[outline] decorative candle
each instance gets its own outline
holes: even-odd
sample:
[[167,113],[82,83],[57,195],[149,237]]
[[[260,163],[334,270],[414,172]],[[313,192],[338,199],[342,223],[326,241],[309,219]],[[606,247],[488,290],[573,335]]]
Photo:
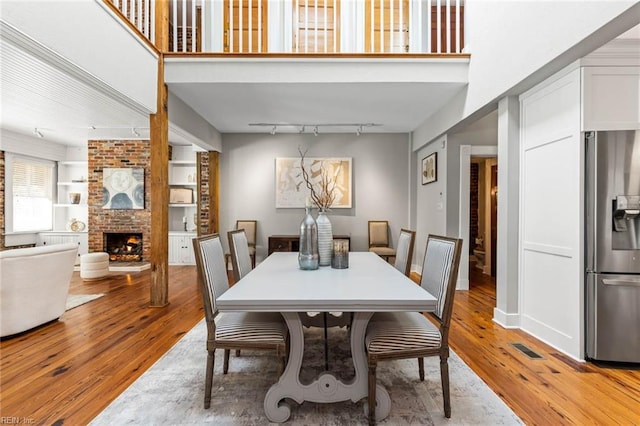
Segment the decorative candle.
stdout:
[[187,217],[185,216],[183,216],[183,223],[186,224],[187,222]]

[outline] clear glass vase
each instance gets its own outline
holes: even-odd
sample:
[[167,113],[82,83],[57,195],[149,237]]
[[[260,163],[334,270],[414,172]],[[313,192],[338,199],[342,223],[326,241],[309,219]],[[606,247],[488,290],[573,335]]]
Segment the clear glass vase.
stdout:
[[300,225],[299,252],[298,258],[300,270],[314,270],[318,269],[319,265],[318,240],[318,228],[315,220],[311,214],[311,207],[305,207],[305,216]]

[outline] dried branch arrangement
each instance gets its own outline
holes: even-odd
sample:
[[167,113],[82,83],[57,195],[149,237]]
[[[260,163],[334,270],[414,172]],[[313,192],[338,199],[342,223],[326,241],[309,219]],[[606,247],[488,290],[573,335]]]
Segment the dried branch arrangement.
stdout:
[[[303,152],[299,146],[298,150],[300,154],[300,166],[303,178],[307,187],[310,191],[311,200],[319,209],[328,210],[332,205],[335,200],[336,194],[335,195],[336,184],[335,177],[330,176],[326,169],[321,164],[320,173],[320,179],[316,186],[314,185],[304,165],[306,150]],[[338,174],[340,169],[337,170],[336,175]]]

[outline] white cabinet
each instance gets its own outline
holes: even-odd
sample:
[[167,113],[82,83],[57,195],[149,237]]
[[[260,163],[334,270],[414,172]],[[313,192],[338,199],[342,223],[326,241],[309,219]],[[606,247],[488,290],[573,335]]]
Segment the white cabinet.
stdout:
[[88,183],[87,178],[88,172],[87,168],[88,164],[86,161],[58,161],[57,178],[57,197],[54,205],[53,226],[53,231],[70,231],[79,232],[86,231],[88,216],[88,207],[87,203],[88,195]]
[[625,130],[640,129],[640,67],[634,66],[623,66],[611,67],[595,66],[595,67],[582,67],[583,91],[583,101],[582,130],[586,131],[605,130]]
[[58,244],[73,243],[78,245],[78,253],[76,261],[77,266],[80,262],[80,255],[88,253],[88,234],[85,232],[74,233],[76,232],[42,232],[38,234],[37,246],[40,246]]
[[192,246],[192,239],[196,237],[196,232],[170,232],[169,235],[168,263],[171,265],[195,265],[195,258]]

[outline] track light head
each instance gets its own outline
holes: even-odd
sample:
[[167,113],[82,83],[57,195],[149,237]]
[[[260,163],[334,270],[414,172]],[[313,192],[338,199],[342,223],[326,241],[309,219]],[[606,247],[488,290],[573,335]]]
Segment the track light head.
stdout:
[[270,133],[271,135],[275,135],[276,134],[277,126],[274,125]]
[[37,137],[42,138],[44,138],[44,136],[42,132],[37,129],[39,128],[34,128],[34,133]]
[[318,136],[318,127],[317,124],[314,128],[313,132],[314,134],[314,136]]
[[132,129],[132,135],[138,137],[140,137],[140,135],[138,131],[137,132],[136,128],[132,128],[131,131]]

